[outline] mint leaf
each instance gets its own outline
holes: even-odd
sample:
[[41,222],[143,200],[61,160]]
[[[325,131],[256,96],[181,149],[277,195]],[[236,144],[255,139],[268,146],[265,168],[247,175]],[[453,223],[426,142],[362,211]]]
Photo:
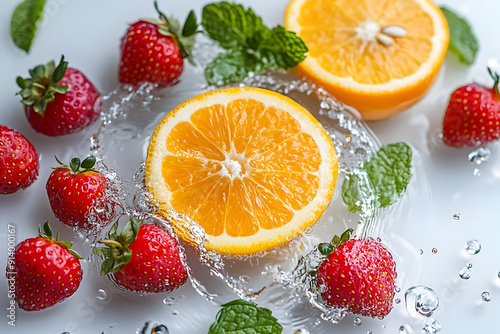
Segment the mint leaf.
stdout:
[[[412,175],[411,171],[412,149],[406,144],[401,142],[392,144],[384,146],[360,167],[359,174],[351,173],[347,174],[342,186],[342,198],[352,212],[360,212],[362,204],[371,200],[371,196],[375,197],[376,206],[382,208],[387,207],[395,203],[406,190]],[[361,173],[365,173],[367,181],[361,177]]]
[[449,9],[444,7],[440,8],[445,16],[449,26],[450,32],[450,37],[449,50],[456,55],[457,55],[460,61],[468,65],[472,64],[474,62],[479,46],[478,41],[469,23],[464,18],[460,17],[455,13]]
[[232,49],[240,46],[251,47],[255,46],[254,38],[256,35],[265,34],[268,28],[264,26],[260,17],[255,14],[251,8],[245,9],[242,5],[225,2],[220,2],[207,5],[203,8],[202,15],[202,25],[210,38],[218,42],[220,46],[226,49]]
[[212,85],[221,85],[233,82],[237,82],[242,80],[247,76],[249,72],[256,71],[259,66],[259,61],[252,55],[240,50],[230,50],[225,53],[221,53],[208,64],[205,70],[205,76],[208,83]]
[[16,7],[11,18],[10,29],[10,35],[15,45],[28,53],[29,52],[36,33],[37,28],[42,15],[45,3],[45,0],[25,0]]
[[265,57],[268,61],[270,68],[285,69],[296,66],[306,58],[305,53],[309,50],[302,39],[293,32],[287,30],[281,26],[277,26],[271,30],[270,34],[267,35],[265,40],[260,43],[259,48],[264,53]]
[[253,303],[242,300],[236,300],[222,305],[222,309],[217,313],[215,322],[209,328],[208,334],[278,334],[282,333],[283,328],[272,315],[271,311],[265,308],[258,307]]
[[261,73],[268,69],[287,69],[295,66],[305,59],[305,54],[308,50],[305,44],[299,36],[281,26],[270,29],[264,25],[261,18],[255,14],[251,8],[246,9],[241,5],[225,2],[206,5],[203,9],[201,22],[205,31],[210,38],[218,42],[220,46],[228,51],[219,55],[207,66],[205,75],[208,82],[213,85],[218,85],[241,81],[251,72]]

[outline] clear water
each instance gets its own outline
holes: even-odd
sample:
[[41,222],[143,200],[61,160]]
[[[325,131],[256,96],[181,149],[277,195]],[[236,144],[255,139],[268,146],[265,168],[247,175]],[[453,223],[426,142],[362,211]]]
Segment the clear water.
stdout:
[[428,287],[424,286],[415,286],[408,289],[405,293],[405,304],[408,314],[414,318],[421,319],[431,316],[438,307],[439,305],[439,299],[437,295],[434,290]]
[[[340,103],[324,90],[307,81],[299,80],[291,74],[279,72],[272,72],[261,75],[252,75],[241,84],[274,90],[288,96],[302,104],[322,123],[334,143],[339,157],[340,169],[338,185],[330,206],[317,224],[287,246],[260,256],[238,259],[226,258],[205,249],[203,229],[189,218],[175,212],[169,212],[170,217],[184,221],[192,239],[196,241],[197,247],[182,248],[182,259],[188,268],[191,286],[209,303],[216,306],[237,298],[252,300],[265,307],[271,308],[284,327],[299,333],[326,333],[330,325],[338,323],[347,315],[344,310],[334,309],[325,304],[316,291],[314,278],[310,274],[311,269],[317,268],[322,258],[315,248],[321,242],[329,241],[333,235],[342,233],[348,227],[354,228],[356,235],[375,237],[393,251],[397,263],[403,259],[390,246],[405,252],[414,248],[403,239],[388,238],[381,232],[385,224],[390,224],[407,216],[406,208],[408,199],[404,198],[387,210],[377,210],[369,201],[361,214],[354,214],[348,211],[340,196],[340,186],[346,173],[351,172],[359,173],[358,165],[379,149],[380,143],[364,122],[358,120],[356,111]],[[67,154],[94,154],[98,159],[99,168],[110,181],[111,190],[106,208],[110,211],[107,217],[111,223],[118,220],[121,227],[133,217],[159,225],[172,234],[173,230],[169,220],[154,215],[155,207],[144,185],[144,163],[150,138],[157,124],[171,110],[180,103],[206,90],[214,89],[205,85],[200,65],[186,68],[187,74],[181,84],[159,91],[146,84],[135,91],[121,86],[104,97],[104,111],[99,124],[90,129],[88,146],[76,147],[74,151]],[[115,294],[142,303],[141,296],[122,290],[111,277],[101,278],[98,274],[100,259],[93,255],[89,252],[85,255],[93,269],[95,279],[102,283],[95,297],[102,302],[111,303]],[[190,309],[182,301],[187,288],[183,287],[179,295],[158,298],[158,307],[166,307],[165,311],[180,317],[185,321],[178,327],[189,332],[194,325],[182,310]],[[96,219],[94,230],[89,234],[77,231],[90,247],[107,233],[110,225]],[[416,195],[426,195],[426,177],[416,165],[413,173],[418,175],[417,182],[412,181],[408,191],[417,190]],[[414,265],[421,261],[414,256],[411,268],[404,266],[398,269],[398,280],[402,280],[418,271]],[[354,325],[361,326],[362,318],[353,318]],[[433,313],[424,308],[430,306],[426,304],[421,307],[420,312]],[[418,151],[414,151],[415,159],[419,160]],[[194,57],[203,63],[204,57]]]

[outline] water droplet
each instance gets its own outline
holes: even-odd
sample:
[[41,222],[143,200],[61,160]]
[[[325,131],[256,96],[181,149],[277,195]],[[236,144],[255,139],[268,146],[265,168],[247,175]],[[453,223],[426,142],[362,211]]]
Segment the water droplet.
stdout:
[[471,152],[468,156],[469,161],[476,163],[478,166],[482,163],[487,161],[490,157],[491,153],[488,147],[479,147],[479,148]]
[[401,299],[397,298],[395,300],[395,304],[400,304],[401,303]]
[[401,288],[398,286],[395,287],[395,292],[397,293],[401,292]]
[[497,275],[498,278],[500,278],[500,270]]
[[300,329],[298,330],[297,330],[293,333],[296,334],[310,334],[310,332],[306,329]]
[[475,168],[473,172],[473,175],[476,176],[480,176],[481,174],[481,173],[480,169],[476,168]]
[[163,304],[168,305],[166,306],[171,306],[175,304],[176,303],[176,299],[172,297],[167,297],[163,299]]
[[355,317],[353,320],[354,325],[356,326],[360,326],[362,323],[362,319],[358,317]]
[[484,291],[481,295],[482,300],[486,302],[490,302],[491,300],[491,296],[490,292],[486,291]]
[[480,252],[481,248],[481,244],[476,240],[474,239],[466,242],[465,249],[469,254],[474,255]]
[[400,326],[398,333],[401,334],[414,334],[414,330],[413,329],[410,325],[406,324],[403,324],[405,325]]
[[431,317],[430,317],[426,319],[425,318],[423,330],[422,328],[423,333],[428,334],[433,334],[439,332],[441,329],[441,324],[435,319]]
[[459,272],[459,274],[460,278],[468,280],[471,276],[471,270],[465,266],[466,267],[461,268]]
[[367,334],[373,334],[373,333],[370,329],[369,331],[368,329]]
[[439,304],[439,300],[435,292],[430,288],[423,286],[415,286],[408,289],[405,294],[405,304],[407,311],[409,315],[415,318],[419,318],[430,317],[437,308]]
[[101,289],[99,289],[97,293],[96,298],[102,301],[106,300],[107,296],[107,292],[105,290]]
[[471,269],[473,267],[472,263],[468,262],[467,264],[466,262],[466,268]]
[[457,213],[453,215],[453,219],[458,221],[459,219],[460,221],[460,213]]
[[423,249],[420,249],[419,252],[420,255],[423,255],[424,252]]
[[175,310],[172,312],[172,316],[173,315],[175,316],[179,314],[179,312]]
[[432,251],[433,254],[437,254],[438,250],[437,248],[433,248]]

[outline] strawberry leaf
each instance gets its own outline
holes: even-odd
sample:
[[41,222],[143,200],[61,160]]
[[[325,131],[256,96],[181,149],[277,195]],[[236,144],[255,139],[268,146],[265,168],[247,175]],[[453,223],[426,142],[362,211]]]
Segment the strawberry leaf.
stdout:
[[190,37],[196,33],[198,28],[198,24],[196,16],[193,10],[191,10],[188,15],[184,24],[182,31],[182,35],[186,37]]
[[272,315],[272,312],[268,309],[259,307],[255,304],[244,300],[235,300],[222,305],[222,309],[217,313],[215,322],[209,328],[208,334],[237,334],[244,333],[267,334],[278,334],[282,333],[283,328]]
[[411,170],[412,150],[407,144],[400,142],[394,144],[390,144],[383,147],[360,167],[359,173],[364,173],[369,183],[367,185],[364,177],[363,179],[360,174],[351,173],[347,174],[342,186],[342,196],[344,201],[348,206],[350,211],[355,212],[361,211],[362,205],[373,201],[376,207],[384,208],[395,203],[406,190],[412,175]]
[[98,242],[108,247],[97,247],[93,248],[93,253],[99,256],[104,257],[104,261],[101,265],[101,269],[100,273],[103,275],[119,271],[120,267],[130,262],[132,255],[132,251],[128,247],[136,238],[142,222],[134,218],[126,224],[120,234],[117,233],[118,221],[113,225],[108,233],[108,240],[101,240]]

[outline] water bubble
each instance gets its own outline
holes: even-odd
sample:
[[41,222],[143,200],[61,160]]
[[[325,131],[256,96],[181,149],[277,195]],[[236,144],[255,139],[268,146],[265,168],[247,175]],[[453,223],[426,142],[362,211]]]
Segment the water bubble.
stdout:
[[466,268],[471,269],[473,267],[472,263],[468,262],[467,264],[466,262]]
[[172,297],[167,297],[163,299],[163,304],[168,305],[166,306],[171,306],[175,304],[176,303],[176,299]]
[[310,334],[310,332],[306,329],[300,329],[298,330],[297,330],[293,333],[296,334]]
[[358,317],[355,317],[353,320],[354,325],[356,326],[360,326],[362,323],[362,319]]
[[457,213],[453,215],[453,219],[458,221],[459,219],[460,221],[460,213]]
[[484,291],[481,295],[482,300],[486,302],[490,302],[491,300],[491,296],[490,292],[486,291]]
[[439,332],[441,329],[441,324],[435,319],[431,317],[430,317],[426,319],[425,318],[423,330],[422,328],[423,333],[428,334],[433,334]]
[[481,248],[481,244],[476,240],[474,239],[466,242],[465,249],[469,254],[474,255],[480,252]]
[[407,311],[409,315],[415,318],[419,318],[430,317],[437,308],[439,304],[439,300],[435,292],[431,288],[423,286],[413,286],[406,291],[405,296],[405,304]]
[[433,248],[432,251],[433,254],[437,254],[438,250],[437,248]]
[[102,301],[106,300],[107,296],[107,292],[105,290],[101,289],[99,289],[97,293],[96,298]]
[[459,274],[460,278],[468,280],[471,276],[471,270],[465,266],[466,267],[461,268],[459,272]]
[[401,334],[414,334],[414,330],[413,329],[410,325],[406,324],[403,324],[405,325],[400,326],[398,333]]
[[482,163],[487,161],[490,157],[491,153],[488,147],[479,147],[479,148],[471,152],[468,156],[469,161],[476,163],[478,166]]

